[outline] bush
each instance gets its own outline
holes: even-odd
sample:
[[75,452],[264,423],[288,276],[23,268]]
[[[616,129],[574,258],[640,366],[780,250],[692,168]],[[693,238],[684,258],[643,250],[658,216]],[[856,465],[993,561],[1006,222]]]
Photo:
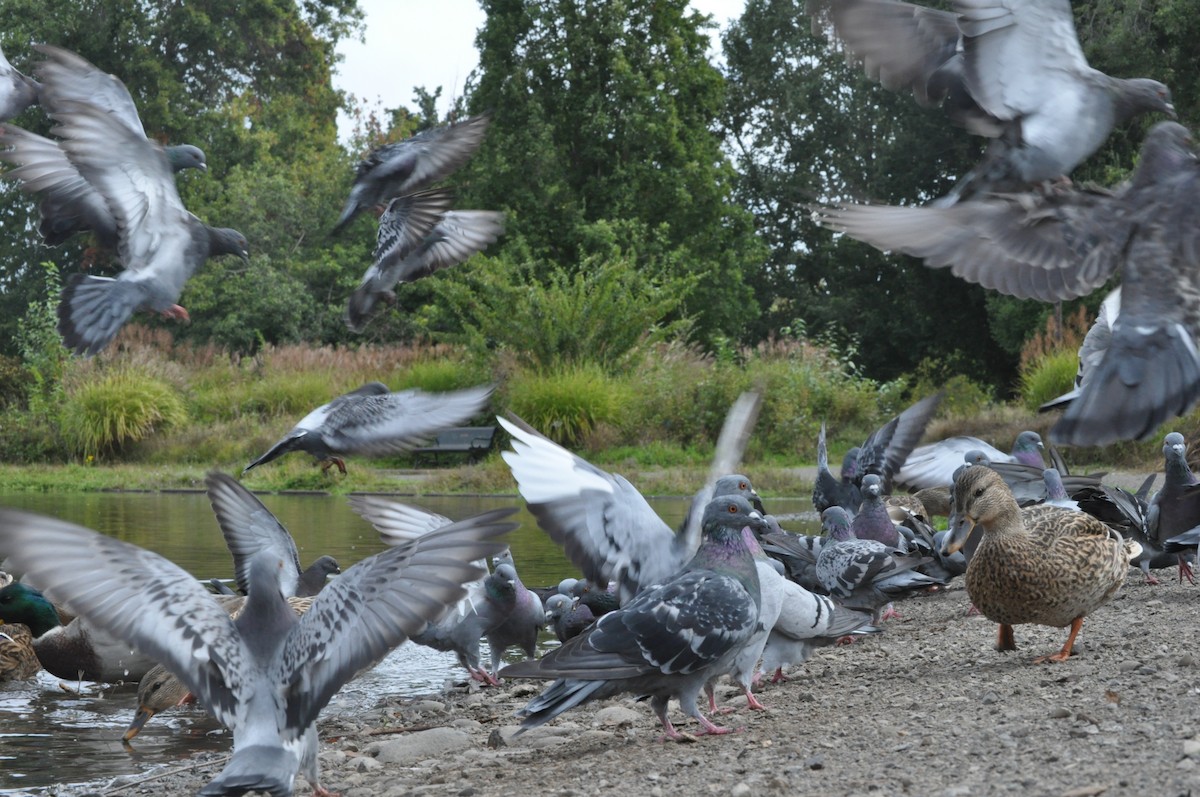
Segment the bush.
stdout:
[[1079,361],[1076,352],[1072,350],[1062,350],[1046,354],[1023,367],[1020,379],[1020,393],[1023,404],[1031,411],[1036,411],[1040,405],[1063,394],[1073,388]]
[[559,443],[569,447],[579,446],[599,423],[616,423],[627,402],[627,389],[623,384],[608,376],[596,365],[582,365],[546,372],[520,372],[507,385],[507,404],[509,409],[539,431]]
[[162,427],[181,424],[186,418],[183,402],[176,392],[164,382],[131,371],[118,371],[79,387],[67,398],[61,418],[62,433],[73,452],[86,457],[96,457],[119,450],[124,445],[144,439]]
[[484,368],[479,367],[468,361],[449,359],[439,359],[414,362],[388,382],[394,391],[415,388],[431,392],[444,392],[458,390],[486,383],[491,378]]

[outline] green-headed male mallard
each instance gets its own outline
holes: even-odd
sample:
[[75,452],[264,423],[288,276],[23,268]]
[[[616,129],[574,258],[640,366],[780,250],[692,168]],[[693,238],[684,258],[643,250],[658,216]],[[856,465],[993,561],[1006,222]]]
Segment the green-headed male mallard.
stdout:
[[976,524],[984,533],[965,573],[968,596],[983,615],[1000,624],[996,650],[1016,650],[1012,625],[1026,623],[1072,628],[1060,652],[1035,659],[1035,663],[1067,661],[1085,616],[1110,600],[1123,583],[1131,560],[1141,552],[1138,543],[1125,540],[1103,523],[1086,514],[1045,504],[1021,510],[1001,475],[984,466],[965,467],[956,480],[954,491],[957,520],[945,545],[947,552],[959,550]]

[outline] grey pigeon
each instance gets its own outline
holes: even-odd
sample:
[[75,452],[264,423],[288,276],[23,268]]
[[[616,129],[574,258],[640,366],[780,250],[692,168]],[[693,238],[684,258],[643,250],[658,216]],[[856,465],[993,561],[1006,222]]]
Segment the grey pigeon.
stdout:
[[822,223],[878,247],[922,257],[930,268],[950,266],[958,276],[1017,297],[1054,301],[1086,295],[1103,284],[1120,267],[1122,274],[1122,312],[1114,323],[1110,348],[1050,433],[1054,442],[1073,445],[1101,445],[1123,439],[1145,439],[1167,420],[1188,411],[1200,397],[1200,356],[1197,352],[1200,271],[1194,254],[1200,226],[1186,209],[1194,207],[1200,194],[1200,171],[1187,129],[1173,122],[1161,122],[1147,133],[1139,163],[1130,181],[1114,191],[1073,191],[1003,196],[941,208],[904,208],[881,206],[853,206],[819,211]]
[[826,590],[817,577],[815,567],[816,560],[826,539],[824,536],[798,534],[784,530],[779,525],[777,518],[769,515],[765,517],[768,527],[760,539],[765,553],[783,564],[786,576],[806,589],[817,593],[826,594]]
[[1141,569],[1146,585],[1156,585],[1161,582],[1149,570],[1175,567],[1179,560],[1178,553],[1164,550],[1165,545],[1169,540],[1160,540],[1151,536],[1149,495],[1158,474],[1150,474],[1134,494],[1115,486],[1101,484],[1096,488],[1082,492],[1076,499],[1080,509],[1097,518],[1118,531],[1123,537],[1136,541],[1143,550],[1131,563]]
[[333,230],[335,234],[340,231],[363,210],[386,203],[393,198],[412,193],[443,179],[466,163],[481,144],[490,119],[487,114],[472,117],[452,125],[430,128],[403,141],[385,145],[373,151],[357,165],[355,177],[348,200]]
[[729,730],[716,725],[701,714],[696,704],[701,689],[711,679],[728,671],[735,656],[753,635],[758,622],[760,593],[755,563],[742,535],[743,527],[762,528],[762,516],[738,495],[715,498],[702,513],[702,540],[694,556],[684,567],[656,586],[646,588],[618,610],[605,615],[584,632],[537,660],[510,665],[500,672],[501,676],[557,679],[522,710],[522,730],[539,726],[581,703],[626,692],[649,698],[668,738],[681,738],[667,715],[668,699],[677,698],[683,712],[700,722],[703,733],[724,733]]
[[981,164],[959,180],[951,194],[935,203],[944,206],[990,193],[1023,191],[1033,184],[1065,176],[1106,142],[1114,127],[1150,111],[1175,116],[1168,88],[1156,80],[1115,78],[1088,66],[1077,36],[1069,0],[955,0],[952,13],[891,0],[825,0],[836,34],[865,64],[868,74],[895,91],[911,91],[924,106],[944,103],[951,118],[970,131],[993,139]]
[[227,545],[233,557],[236,581],[239,589],[244,593],[248,592],[250,563],[259,551],[268,550],[287,564],[285,571],[281,576],[281,586],[285,597],[310,597],[315,595],[325,586],[327,576],[340,572],[339,564],[330,556],[319,557],[307,570],[301,571],[299,556],[294,540],[288,531],[257,497],[229,475],[218,472],[210,472],[205,481],[208,497]]
[[4,122],[16,116],[32,105],[37,104],[40,87],[35,81],[16,70],[0,49],[0,122]]
[[397,284],[410,283],[448,267],[459,264],[496,241],[503,231],[504,214],[496,211],[472,210],[444,210],[436,215],[435,224],[428,230],[414,224],[413,217],[420,211],[414,206],[425,199],[419,194],[392,199],[381,217],[374,261],[349,299],[345,319],[348,327],[355,332],[361,331],[380,298],[392,304],[396,300],[394,289]]
[[1040,436],[1034,431],[1023,431],[1016,438],[1010,453],[1006,453],[977,438],[969,436],[957,436],[920,446],[913,450],[895,478],[897,484],[913,489],[923,489],[952,485],[955,471],[961,466],[968,455],[981,455],[990,463],[1014,462],[1037,468],[1039,474],[1047,465],[1042,452],[1046,449]]
[[1081,395],[1084,382],[1091,373],[1098,369],[1111,344],[1113,326],[1120,314],[1121,290],[1119,286],[1106,296],[1101,305],[1095,320],[1085,336],[1078,353],[1079,365],[1072,390],[1041,405],[1038,410],[1043,412],[1055,409],[1063,409],[1073,400]]
[[478,576],[470,561],[496,552],[502,545],[494,539],[516,527],[500,521],[507,511],[490,512],[435,531],[406,546],[391,548],[357,563],[321,592],[303,618],[298,619],[281,592],[277,575],[285,562],[268,549],[256,554],[251,562],[246,607],[233,621],[194,577],[157,554],[68,523],[28,513],[0,509],[0,555],[9,556],[16,566],[62,596],[74,609],[100,627],[164,663],[233,735],[233,754],[223,770],[198,793],[205,796],[261,791],[276,797],[291,795],[294,775],[301,770],[319,794],[322,789],[318,776],[316,716],[342,685],[441,614],[464,593],[461,584]]
[[481,386],[452,392],[430,393],[415,389],[392,392],[383,383],[371,382],[316,409],[303,418],[282,438],[262,455],[246,466],[243,473],[292,451],[304,451],[317,458],[325,471],[332,465],[345,474],[344,455],[384,456],[405,451],[443,429],[460,425],[481,411],[492,393],[492,386]]
[[549,597],[545,606],[547,620],[560,643],[565,642],[581,633],[596,620],[590,609],[569,596],[564,594],[557,594]]
[[1193,572],[1186,559],[1186,553],[1199,539],[1194,530],[1200,525],[1200,483],[1187,462],[1187,448],[1185,438],[1177,432],[1171,432],[1164,438],[1163,453],[1165,462],[1163,487],[1151,499],[1147,516],[1148,536],[1166,551],[1177,553],[1180,579],[1186,578],[1194,584]]
[[[505,577],[489,574],[486,558],[473,562],[480,576],[464,585],[466,592],[441,619],[430,623],[425,629],[410,636],[415,644],[446,652],[452,652],[471,679],[493,686],[498,683],[480,662],[480,641],[482,636],[501,621],[511,609],[511,605],[502,609],[498,604],[502,599],[502,593],[512,590],[500,582]],[[444,516],[379,496],[354,495],[350,499],[351,508],[375,527],[384,543],[394,546],[403,546],[433,531],[451,525],[453,521]],[[492,598],[487,597],[490,584]]]
[[120,82],[68,51],[44,45],[36,48],[49,58],[37,70],[43,81],[42,104],[59,125],[52,131],[62,139],[59,145],[81,177],[104,199],[119,229],[118,255],[124,269],[116,279],[76,275],[65,286],[59,308],[59,328],[68,347],[82,354],[94,354],[105,347],[135,310],[146,309],[183,319],[187,312],[176,304],[187,280],[209,256],[232,253],[248,259],[246,239],[235,230],[208,227],[185,210],[176,191],[171,166],[162,147],[146,138],[130,99]]
[[844,457],[839,477],[835,478],[829,469],[825,426],[822,422],[818,439],[818,472],[813,491],[813,503],[819,513],[830,506],[839,505],[851,513],[857,512],[862,499],[861,487],[863,478],[868,474],[874,474],[881,479],[881,490],[884,495],[890,493],[895,475],[900,470],[923,435],[944,394],[939,392],[915,403],[872,433],[863,444],[850,450]]
[[890,515],[882,491],[882,481],[874,474],[869,474],[863,478],[861,491],[863,495],[861,504],[851,521],[851,533],[856,539],[877,541],[891,548],[906,550],[906,544]]
[[512,471],[520,493],[541,528],[564,549],[567,556],[591,582],[602,584],[617,582],[619,601],[623,605],[644,586],[660,583],[683,567],[692,557],[700,541],[687,534],[677,534],[658,516],[638,490],[624,478],[600,469],[516,420],[497,417],[497,421],[511,437],[511,449],[501,455]]
[[[93,230],[101,247],[115,251],[119,244],[119,219],[109,207],[109,200],[80,173],[59,143],[8,124],[0,132],[0,142],[8,147],[0,157],[18,167],[6,173],[6,178],[20,181],[22,189],[38,196],[41,219],[39,231],[48,245],[58,245],[77,232]],[[119,79],[100,70],[88,61],[64,49],[45,45],[34,48],[50,57],[37,68],[47,85],[45,106],[52,115],[62,104],[82,103],[98,109],[126,128],[134,139],[146,139],[146,134],[132,97]],[[160,148],[173,173],[189,168],[206,169],[205,155],[199,148],[189,145],[174,145]],[[157,144],[147,141],[149,147],[158,148]]]
[[513,605],[509,614],[502,622],[488,630],[485,635],[489,643],[492,674],[497,672],[507,648],[516,645],[527,659],[535,658],[538,636],[546,621],[543,605],[538,597],[521,582],[510,549],[494,557],[493,561],[497,574],[503,567],[511,572],[513,591]]
[[854,540],[845,511],[836,506],[828,508],[822,516],[823,526],[827,529],[829,540],[822,546],[816,562],[816,574],[828,593],[849,608],[873,612],[873,625],[894,612],[880,612],[893,600],[915,590],[945,583],[916,571],[928,558],[915,554],[907,554],[873,540]]
[[1078,503],[1069,497],[1061,475],[1056,468],[1048,468],[1043,471],[1044,483],[1047,496],[1044,503],[1064,508],[1079,510]]

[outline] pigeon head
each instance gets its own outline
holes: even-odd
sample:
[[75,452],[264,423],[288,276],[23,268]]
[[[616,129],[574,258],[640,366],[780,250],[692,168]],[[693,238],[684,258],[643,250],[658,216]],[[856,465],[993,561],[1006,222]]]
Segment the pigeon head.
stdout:
[[35,638],[60,625],[60,619],[54,607],[40,591],[19,582],[14,582],[0,589],[0,621],[7,623],[19,623],[27,626]]
[[1173,119],[1178,118],[1172,102],[1171,92],[1167,86],[1156,80],[1144,78],[1122,80],[1122,98],[1126,104],[1124,110],[1132,116],[1139,113],[1156,112],[1162,113]]
[[835,541],[841,541],[853,539],[851,531],[851,520],[847,511],[838,505],[827,508],[821,515],[823,532],[831,539]]
[[578,583],[578,579],[569,577],[561,580],[558,585],[557,588],[558,593],[567,596],[572,595],[575,584]]
[[569,609],[572,603],[572,599],[564,594],[553,594],[547,599],[545,606],[546,616],[549,621],[554,621],[566,613]]
[[861,489],[864,494],[873,498],[877,498],[881,496],[883,491],[882,482],[879,476],[872,473],[863,477],[861,485]]
[[[966,465],[979,465],[986,466],[990,465],[990,461],[987,456],[982,450],[977,449],[973,449],[964,455],[964,461]],[[955,476],[957,478],[957,471]]]
[[1066,500],[1068,496],[1059,471],[1055,468],[1048,468],[1043,471],[1044,482],[1047,490],[1047,495],[1048,499],[1053,501],[1060,500]]
[[1037,467],[1040,469],[1046,467],[1042,454],[1044,447],[1043,441],[1038,433],[1031,431],[1024,431],[1019,434],[1014,443],[1012,456],[1020,463]]
[[515,585],[517,581],[517,575],[515,570],[510,564],[500,564],[494,572],[485,579],[485,587],[489,596],[498,597],[515,594]]
[[203,171],[207,171],[206,157],[204,152],[199,148],[192,145],[173,145],[165,148],[165,154],[172,171],[176,173],[189,168],[193,168]]
[[1194,168],[1196,157],[1192,135],[1186,127],[1174,122],[1160,122],[1153,126],[1146,135],[1142,146],[1140,158],[1132,180],[1134,187],[1152,185],[1173,176],[1186,168]]
[[249,253],[248,242],[244,235],[238,231],[230,228],[210,228],[210,247],[213,255],[220,255],[225,254],[237,256],[247,263],[249,262]]
[[722,495],[713,499],[706,507],[703,515],[702,530],[706,536],[740,535],[742,529],[748,527],[753,531],[761,533],[767,529],[767,525],[761,513],[754,509],[745,497],[738,495]]
[[732,474],[720,478],[716,482],[713,489],[713,496],[730,495],[739,495],[747,499],[753,508],[765,515],[765,511],[759,496],[752,486],[749,479],[745,476],[740,474]]

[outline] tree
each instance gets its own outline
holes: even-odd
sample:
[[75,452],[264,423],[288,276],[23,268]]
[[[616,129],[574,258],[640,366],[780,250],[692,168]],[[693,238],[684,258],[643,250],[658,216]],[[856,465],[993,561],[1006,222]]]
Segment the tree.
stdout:
[[482,0],[488,19],[477,37],[481,67],[469,94],[470,111],[495,114],[487,140],[463,175],[463,205],[507,210],[509,227],[502,247],[530,252],[534,278],[546,280],[559,269],[579,270],[593,253],[587,231],[605,220],[626,237],[616,243],[624,252],[658,250],[633,264],[656,281],[675,282],[680,267],[696,278],[696,286],[683,298],[682,313],[696,317],[699,334],[706,340],[739,335],[756,310],[743,275],[759,268],[766,255],[754,236],[751,217],[732,202],[733,171],[722,151],[717,122],[723,99],[723,80],[706,56],[705,18],[687,11],[687,0],[550,0]]

